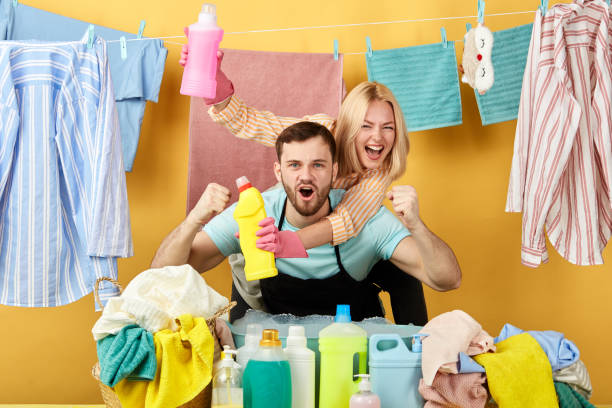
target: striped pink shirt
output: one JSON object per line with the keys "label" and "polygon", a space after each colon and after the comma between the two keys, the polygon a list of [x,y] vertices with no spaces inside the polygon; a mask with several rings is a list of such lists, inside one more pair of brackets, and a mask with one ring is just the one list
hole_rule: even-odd
{"label": "striped pink shirt", "polygon": [[521,260],[523,264],[533,267],[548,261],[544,231],[545,227],[550,242],[565,259],[577,265],[594,265],[603,263],[601,253],[611,235],[612,223],[612,174],[611,103],[612,89],[611,52],[608,37],[610,16],[607,8],[601,0],[575,0],[574,4],[558,4],[547,11],[544,17],[537,11],[524,75],[506,207],[506,212],[523,212]]}

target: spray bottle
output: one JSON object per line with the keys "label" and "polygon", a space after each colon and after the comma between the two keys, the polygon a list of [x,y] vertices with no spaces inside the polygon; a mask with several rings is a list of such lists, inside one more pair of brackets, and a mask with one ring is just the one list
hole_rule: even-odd
{"label": "spray bottle", "polygon": [[266,217],[263,199],[260,192],[250,184],[247,178],[243,176],[237,179],[236,182],[239,192],[239,199],[233,215],[239,227],[240,241],[240,246],[245,259],[245,275],[247,281],[257,280],[275,276],[279,273],[275,266],[275,256],[273,252],[265,251],[256,247],[256,231],[260,229],[259,222]]}
{"label": "spray bottle", "polygon": [[212,403],[212,408],[242,408],[243,395],[240,366],[234,361],[232,355],[236,355],[236,351],[230,349],[229,345],[225,345],[224,350],[216,371],[213,378]]}
{"label": "spray bottle", "polygon": [[216,25],[216,7],[212,4],[205,3],[199,15],[198,22],[191,24],[186,32],[188,39],[188,47],[189,57],[185,66],[180,93],[186,95],[208,98],[214,98],[216,94],[217,53],[220,42],[223,36],[223,30]]}
{"label": "spray bottle", "polygon": [[349,404],[349,408],[380,408],[381,406],[379,397],[371,391],[371,385],[368,374],[358,374],[354,377],[361,377],[361,381],[359,383],[359,392],[352,395]]}

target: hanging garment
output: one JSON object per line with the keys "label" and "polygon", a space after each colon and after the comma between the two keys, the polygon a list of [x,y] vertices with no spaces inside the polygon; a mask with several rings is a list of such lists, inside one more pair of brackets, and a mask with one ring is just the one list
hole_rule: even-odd
{"label": "hanging garment", "polygon": [[532,30],[533,23],[499,31],[493,32],[494,44],[492,52],[492,61],[495,74],[495,82],[492,88],[482,95],[475,91],[477,104],[479,109],[481,120],[483,126],[495,123],[517,119],[523,77]]}
{"label": "hanging garment", "polygon": [[366,52],[368,80],[383,83],[392,91],[399,103],[406,120],[408,131],[416,131],[462,124],[462,113],[459,82],[454,42],[449,41],[441,43],[424,45],[394,49],[372,51],[371,56]]}
{"label": "hanging garment", "polygon": [[523,83],[506,207],[507,212],[523,212],[521,260],[524,265],[535,267],[548,260],[544,231],[545,226],[550,242],[565,259],[577,265],[594,265],[603,263],[601,253],[611,235],[612,223],[611,183],[612,179],[611,100],[612,77],[608,39],[609,21],[608,9],[602,1],[585,1],[572,4],[558,4],[549,9],[544,17],[537,11]]}
{"label": "hanging garment", "polygon": [[[91,292],[98,277],[117,278],[116,257],[127,257],[133,254],[125,175],[122,161],[120,139],[105,42],[98,37],[90,49],[85,38],[79,42],[60,43],[4,41],[0,45],[0,304],[16,306],[42,307],[63,305],[74,301]],[[117,294],[115,286],[105,281],[99,290],[102,301]]]}
{"label": "hanging garment", "polygon": [[[119,42],[109,43],[107,49],[120,127],[124,166],[126,171],[131,171],[137,149],[146,101],[157,102],[167,54],[167,50],[160,39],[147,39],[143,41],[126,41],[127,53],[126,59],[121,58],[121,47]],[[7,36],[0,39],[19,40],[71,41],[80,38],[88,27],[88,23],[34,8],[19,3],[16,7],[5,7],[9,13],[0,18],[0,29],[4,23],[8,25]],[[118,40],[123,36],[128,40],[138,38],[135,34],[114,30],[108,28],[96,26],[95,33],[108,41]],[[3,5],[12,3],[7,0],[0,0]]]}

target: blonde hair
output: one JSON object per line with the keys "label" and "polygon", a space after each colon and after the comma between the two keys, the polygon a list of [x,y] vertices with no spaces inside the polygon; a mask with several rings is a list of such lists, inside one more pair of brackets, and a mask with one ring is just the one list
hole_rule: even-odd
{"label": "blonde hair", "polygon": [[373,82],[362,82],[353,89],[344,99],[335,126],[335,138],[337,146],[339,168],[337,177],[346,177],[354,173],[361,173],[363,169],[357,154],[355,142],[360,130],[370,103],[375,100],[387,101],[391,106],[393,111],[395,123],[395,139],[391,150],[385,159],[383,165],[389,172],[392,179],[397,179],[405,172],[406,164],[406,158],[409,148],[408,134],[402,112],[398,102],[390,89],[381,83]]}

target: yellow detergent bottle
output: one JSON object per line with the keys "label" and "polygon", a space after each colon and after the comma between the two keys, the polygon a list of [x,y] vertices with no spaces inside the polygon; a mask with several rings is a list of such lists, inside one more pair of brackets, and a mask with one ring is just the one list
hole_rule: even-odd
{"label": "yellow detergent bottle", "polygon": [[245,259],[245,273],[247,281],[262,279],[276,276],[278,272],[275,266],[275,257],[273,252],[265,251],[256,247],[256,241],[258,238],[255,234],[261,227],[257,224],[266,217],[263,199],[259,191],[251,185],[247,178],[243,176],[237,179],[236,182],[240,195],[233,215],[239,227],[240,241],[240,246]]}

